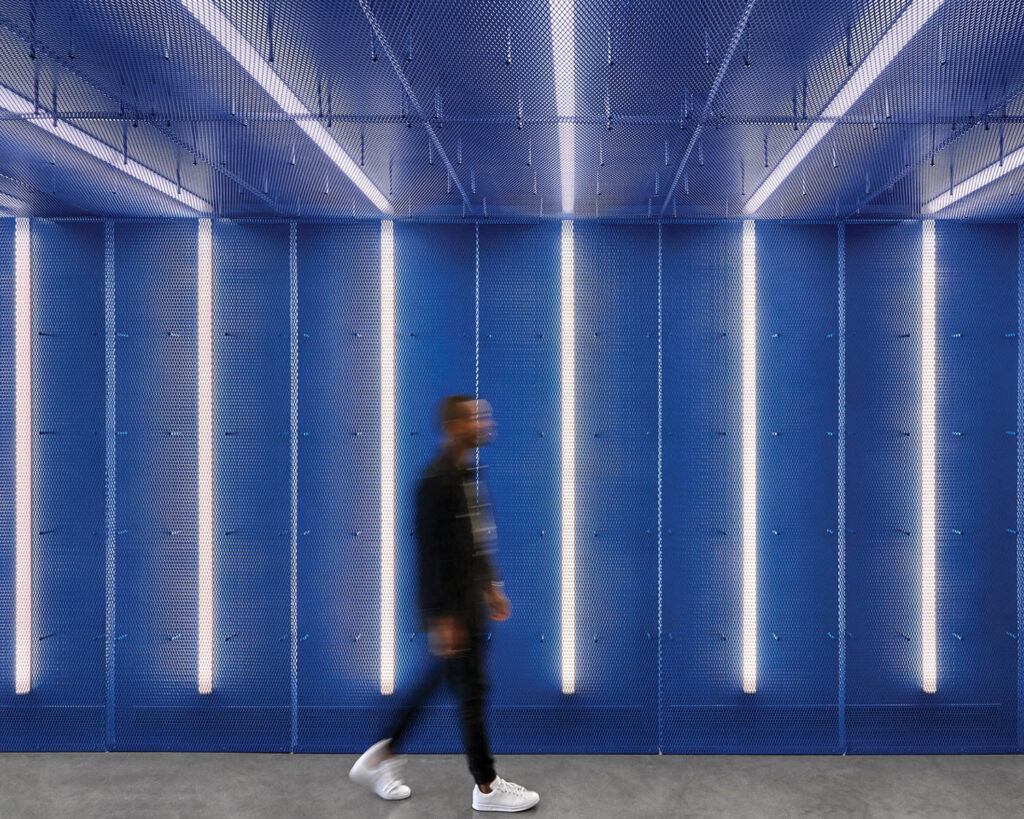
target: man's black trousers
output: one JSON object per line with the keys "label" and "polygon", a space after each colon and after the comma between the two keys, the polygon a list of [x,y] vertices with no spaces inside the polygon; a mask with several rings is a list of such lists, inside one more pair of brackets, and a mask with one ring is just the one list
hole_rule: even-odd
{"label": "man's black trousers", "polygon": [[393,752],[403,734],[415,717],[424,702],[443,680],[447,680],[459,702],[459,711],[462,734],[470,772],[477,784],[489,784],[496,778],[494,763],[487,740],[483,711],[486,684],[484,668],[487,636],[478,626],[469,626],[467,637],[467,649],[456,656],[442,659],[432,654],[424,671],[414,687],[408,703],[386,736],[391,737],[390,747]]}

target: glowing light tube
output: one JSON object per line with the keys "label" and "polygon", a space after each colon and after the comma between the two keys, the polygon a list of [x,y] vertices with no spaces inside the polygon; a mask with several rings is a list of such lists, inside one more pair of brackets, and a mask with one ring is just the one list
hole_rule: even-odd
{"label": "glowing light tube", "polygon": [[925,693],[935,693],[937,689],[935,523],[936,494],[935,475],[936,447],[935,421],[936,413],[936,285],[935,220],[927,220],[923,222],[922,245],[921,431],[921,623],[922,645],[922,688]]}
{"label": "glowing light tube", "polygon": [[[574,0],[550,0],[550,10],[555,83],[556,109],[559,117],[575,117],[575,35]],[[574,209],[575,189],[575,125],[570,122],[559,122],[558,130],[561,173],[562,211],[566,214],[572,214]]]}
{"label": "glowing light tube", "polygon": [[[125,173],[153,189],[200,213],[210,213],[213,209],[212,205],[198,196],[182,188],[179,193],[178,184],[158,174],[129,157],[126,164],[123,153],[70,124],[60,119],[54,127],[52,120],[26,119],[25,121],[50,135],[54,136],[96,158],[119,171]],[[33,114],[35,110],[33,102],[0,85],[0,108],[19,114]]]}
{"label": "glowing light tube", "polygon": [[746,213],[754,214],[831,129],[836,118],[842,117],[874,82],[940,7],[945,0],[913,0],[907,7],[836,94],[820,115],[825,121],[814,122],[801,136],[749,199],[745,207]]}
{"label": "glowing light tube", "polygon": [[952,191],[947,189],[939,196],[926,203],[922,209],[925,214],[933,214],[948,207],[963,198],[988,185],[1024,165],[1024,146],[1003,157],[1002,165],[998,162],[992,164],[958,184]]}
{"label": "glowing light tube", "polygon": [[32,335],[31,236],[29,218],[17,218],[15,223],[15,361],[16,445],[16,604],[16,694],[28,694],[31,688],[32,633],[32,502],[33,493],[32,436]]}
{"label": "glowing light tube", "polygon": [[298,117],[295,124],[303,130],[317,146],[360,190],[381,212],[389,213],[393,210],[387,199],[351,157],[343,150],[319,121],[311,117],[311,112],[285,84],[271,66],[247,40],[211,0],[181,0],[182,4],[247,73],[270,95],[286,114]]}
{"label": "glowing light tube", "polygon": [[742,661],[743,689],[745,693],[755,693],[757,684],[757,418],[756,301],[756,236],[754,220],[745,220],[743,224],[742,249],[742,503],[743,510],[742,527]]}
{"label": "glowing light tube", "polygon": [[15,215],[27,212],[28,208],[27,204],[15,198],[4,193],[0,193],[0,214],[9,215]]}
{"label": "glowing light tube", "polygon": [[566,220],[562,222],[561,243],[561,495],[561,681],[563,694],[572,694],[575,690],[576,631],[575,626],[575,530],[576,524],[575,495],[575,307],[574,222]]}
{"label": "glowing light tube", "polygon": [[198,656],[197,669],[199,694],[208,694],[212,692],[213,651],[213,494],[212,371],[212,249],[211,220],[201,218],[198,223],[197,328],[197,422],[198,604]]}
{"label": "glowing light tube", "polygon": [[381,222],[380,245],[380,491],[381,537],[380,554],[380,690],[383,695],[394,694],[395,670],[395,412],[395,279],[393,222],[385,219]]}

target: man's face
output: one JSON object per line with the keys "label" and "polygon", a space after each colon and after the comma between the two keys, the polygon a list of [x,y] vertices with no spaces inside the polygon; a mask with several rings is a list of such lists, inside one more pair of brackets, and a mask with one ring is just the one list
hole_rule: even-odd
{"label": "man's face", "polygon": [[466,446],[471,448],[485,445],[493,441],[495,425],[490,404],[485,399],[464,402],[462,415],[452,424],[451,435],[463,441]]}

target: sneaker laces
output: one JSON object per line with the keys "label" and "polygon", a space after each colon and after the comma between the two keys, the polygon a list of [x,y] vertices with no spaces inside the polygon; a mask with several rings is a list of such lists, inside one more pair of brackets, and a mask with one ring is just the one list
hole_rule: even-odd
{"label": "sneaker laces", "polygon": [[522,786],[508,781],[498,777],[494,786],[494,790],[499,790],[509,794],[518,795],[525,793],[526,789]]}
{"label": "sneaker laces", "polygon": [[400,775],[401,768],[404,761],[397,756],[388,759],[380,763],[379,767],[378,776],[384,779],[383,787],[386,792],[390,793],[403,785]]}

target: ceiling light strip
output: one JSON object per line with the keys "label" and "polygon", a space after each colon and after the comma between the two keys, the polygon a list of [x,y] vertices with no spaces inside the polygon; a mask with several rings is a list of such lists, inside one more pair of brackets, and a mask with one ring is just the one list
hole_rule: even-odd
{"label": "ceiling light strip", "polygon": [[809,126],[750,198],[745,207],[746,214],[755,213],[834,126],[836,119],[843,117],[942,5],[945,0],[913,0],[839,90],[814,123]]}
{"label": "ceiling light strip", "polygon": [[922,209],[924,213],[930,215],[942,210],[982,188],[994,182],[1024,165],[1024,146],[1003,158],[1002,165],[998,161],[992,164],[933,199],[924,205]]}
{"label": "ceiling light strip", "polygon": [[[1012,103],[1024,95],[1024,86],[1003,97],[973,122],[952,132],[939,142],[931,146],[926,155],[934,162],[934,157],[962,139],[980,124],[988,122],[989,118],[997,117]],[[906,164],[885,182],[857,201],[854,210],[859,210],[882,194],[889,190],[906,177],[917,171],[919,162],[912,164]],[[947,206],[955,199],[943,205],[941,196],[921,207],[922,214],[928,215]],[[928,210],[934,204],[934,210]],[[958,199],[968,194],[964,193]]]}
{"label": "ceiling light strip", "polygon": [[[58,120],[54,126],[52,120],[28,119],[23,120],[46,133],[52,135],[102,161],[116,170],[125,173],[153,189],[200,213],[209,213],[213,211],[212,205],[198,196],[184,189],[179,189],[177,183],[162,176],[145,166],[89,134],[63,120]],[[0,107],[17,114],[34,114],[34,103],[5,87],[0,86]]]}
{"label": "ceiling light strip", "polygon": [[311,113],[272,68],[211,0],[181,0],[182,4],[246,72],[269,94],[285,113],[296,118],[295,123],[362,192],[381,212],[390,213],[392,209],[387,199],[349,155],[343,150],[319,121],[311,117]]}
{"label": "ceiling light strip", "polygon": [[558,125],[562,212],[567,215],[572,215],[575,204],[575,125],[571,118],[575,117],[576,110],[575,43],[575,0],[550,0],[551,34],[555,84],[556,109],[559,119]]}
{"label": "ceiling light strip", "polygon": [[7,194],[0,192],[0,212],[11,215],[18,215],[25,214],[28,210],[28,205],[20,200]]}

